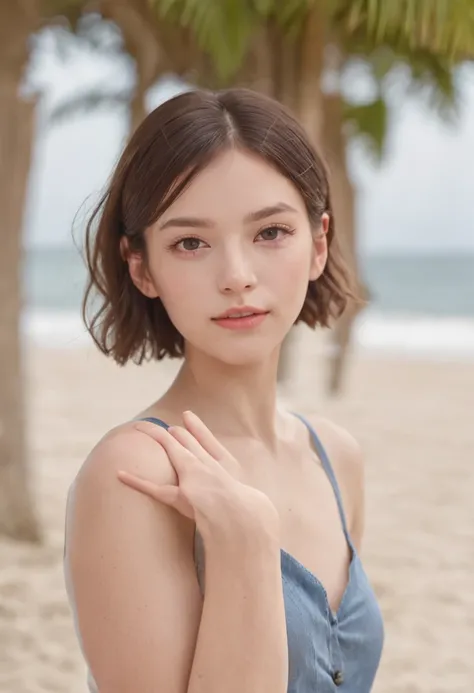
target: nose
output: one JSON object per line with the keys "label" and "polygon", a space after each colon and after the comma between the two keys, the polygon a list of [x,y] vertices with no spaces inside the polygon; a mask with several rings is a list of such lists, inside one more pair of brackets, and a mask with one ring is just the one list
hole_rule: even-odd
{"label": "nose", "polygon": [[239,249],[234,247],[221,258],[221,266],[218,281],[220,291],[226,294],[243,292],[255,287],[257,281],[255,271],[249,258]]}

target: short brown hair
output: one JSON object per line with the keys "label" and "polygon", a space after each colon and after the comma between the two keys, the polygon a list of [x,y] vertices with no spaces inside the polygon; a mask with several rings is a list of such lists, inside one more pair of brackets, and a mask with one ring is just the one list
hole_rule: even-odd
{"label": "short brown hair", "polygon": [[312,326],[328,326],[332,318],[339,317],[351,295],[349,274],[338,250],[326,168],[296,119],[279,103],[261,94],[244,89],[230,89],[217,92],[198,90],[183,93],[165,102],[148,115],[126,146],[105,193],[92,214],[87,226],[85,247],[89,276],[83,303],[83,317],[88,330],[99,349],[122,365],[131,360],[140,363],[146,358],[180,357],[184,355],[184,339],[172,324],[160,299],[148,299],[133,284],[120,246],[125,236],[131,252],[146,253],[144,232],[173,202],[193,179],[216,155],[232,146],[257,154],[292,182],[303,198],[311,224],[316,227],[324,213],[329,213],[328,258],[323,274],[316,280],[309,282],[305,301],[297,320]]}

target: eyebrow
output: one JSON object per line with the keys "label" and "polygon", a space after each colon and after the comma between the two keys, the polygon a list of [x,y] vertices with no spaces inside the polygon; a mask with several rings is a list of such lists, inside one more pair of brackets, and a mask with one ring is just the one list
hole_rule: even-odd
{"label": "eyebrow", "polygon": [[[205,218],[191,217],[177,217],[169,219],[158,226],[162,230],[172,227],[189,228],[209,228],[215,225],[213,221]],[[283,201],[274,205],[268,206],[246,215],[244,219],[244,223],[259,221],[283,212],[297,213],[296,209]]]}

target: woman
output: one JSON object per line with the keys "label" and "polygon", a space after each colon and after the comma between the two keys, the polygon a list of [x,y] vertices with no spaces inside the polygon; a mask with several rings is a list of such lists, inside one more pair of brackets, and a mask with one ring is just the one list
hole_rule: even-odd
{"label": "woman", "polygon": [[[83,651],[90,670],[90,689],[102,693],[324,693],[336,690],[365,693],[371,689],[381,654],[383,631],[379,609],[358,556],[363,526],[363,471],[359,448],[349,434],[319,416],[305,420],[276,408],[276,377],[280,345],[295,322],[324,326],[345,307],[348,291],[347,275],[338,254],[326,171],[297,122],[276,102],[244,89],[215,93],[195,91],[175,97],[150,114],[129,142],[88,229],[89,284],[85,302],[86,323],[98,347],[122,365],[131,359],[178,357],[184,362],[171,388],[135,419],[109,432],[92,451],[74,482],[69,499],[65,553],[67,584]],[[90,304],[95,291],[103,301]]]}

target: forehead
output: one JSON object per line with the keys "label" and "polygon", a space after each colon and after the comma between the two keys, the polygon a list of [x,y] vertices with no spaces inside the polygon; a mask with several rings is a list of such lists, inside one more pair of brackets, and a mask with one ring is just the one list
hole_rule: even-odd
{"label": "forehead", "polygon": [[221,154],[197,175],[186,189],[162,215],[161,221],[166,222],[167,218],[179,215],[190,215],[216,219],[232,217],[243,217],[256,210],[283,202],[293,207],[299,212],[305,214],[305,206],[299,191],[288,179],[260,157],[237,149],[232,149]]}

